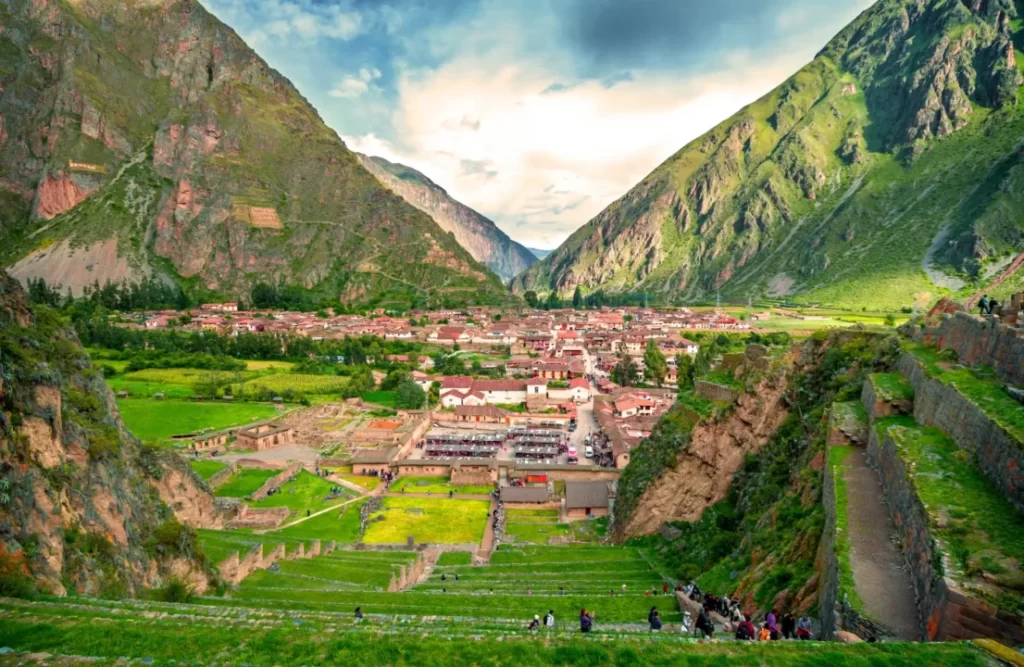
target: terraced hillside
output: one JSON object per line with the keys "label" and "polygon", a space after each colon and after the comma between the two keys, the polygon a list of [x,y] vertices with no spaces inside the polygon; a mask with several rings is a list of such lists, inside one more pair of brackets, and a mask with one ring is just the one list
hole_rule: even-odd
{"label": "terraced hillside", "polygon": [[[667,301],[687,301],[716,294],[746,303],[748,296],[783,298],[796,302],[892,308],[928,303],[942,293],[964,293],[987,284],[1022,251],[1020,142],[1024,120],[1019,108],[1021,19],[1019,4],[1011,1],[880,0],[841,32],[811,62],[775,90],[687,145],[513,283],[514,290],[572,294],[577,286],[585,293],[642,291]],[[1004,289],[1024,284],[1019,270]]]}
{"label": "terraced hillside", "polygon": [[269,67],[235,33],[193,0],[125,2],[94,0],[76,2],[15,0],[0,7],[0,84],[5,92],[0,101],[0,203],[0,262],[21,280],[40,277],[78,292],[95,281],[133,281],[152,275],[167,277],[200,299],[212,296],[247,296],[255,282],[284,283],[312,290],[316,296],[356,304],[473,303],[502,301],[507,295],[500,281],[428,217],[379,184],[285,77]]}

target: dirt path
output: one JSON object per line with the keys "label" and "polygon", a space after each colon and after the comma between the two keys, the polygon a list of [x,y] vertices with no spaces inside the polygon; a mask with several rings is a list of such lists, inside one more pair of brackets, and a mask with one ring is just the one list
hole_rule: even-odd
{"label": "dirt path", "polygon": [[917,641],[922,640],[915,599],[915,593],[901,553],[895,541],[895,528],[883,500],[883,494],[877,473],[867,465],[864,448],[857,448],[847,460],[849,468],[844,469],[848,502],[848,524],[850,544],[850,557],[856,590],[864,603],[865,611],[904,640]]}
{"label": "dirt path", "polygon": [[254,530],[253,534],[262,534],[276,531],[291,527],[326,513],[340,508],[349,504],[365,498],[365,495],[352,498],[346,501],[311,514],[288,524],[284,524],[275,529],[259,530]]}
{"label": "dirt path", "polygon": [[491,497],[489,512],[485,528],[485,532],[476,555],[476,560],[485,563],[489,562],[494,546],[495,537],[494,522],[494,513],[498,506],[496,500]]}

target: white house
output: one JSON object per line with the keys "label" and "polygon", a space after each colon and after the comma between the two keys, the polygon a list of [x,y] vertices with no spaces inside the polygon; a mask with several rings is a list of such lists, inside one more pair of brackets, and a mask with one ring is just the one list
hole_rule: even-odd
{"label": "white house", "polygon": [[590,400],[591,396],[591,390],[589,382],[583,378],[575,378],[570,381],[570,389],[572,393],[572,400],[577,403],[584,403]]}

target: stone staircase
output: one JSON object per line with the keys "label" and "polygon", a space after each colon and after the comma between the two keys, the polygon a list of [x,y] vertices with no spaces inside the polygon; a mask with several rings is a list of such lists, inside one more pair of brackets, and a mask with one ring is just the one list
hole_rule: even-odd
{"label": "stone staircase", "polygon": [[1024,407],[1012,400],[990,370],[960,367],[953,356],[919,343],[906,343],[895,373],[874,374],[864,383],[861,405],[836,404],[830,417],[829,458],[825,471],[826,549],[822,586],[822,625],[826,638],[846,632],[868,639],[960,640],[990,637],[1013,646],[1024,644],[1024,598],[1021,587],[1024,547]]}

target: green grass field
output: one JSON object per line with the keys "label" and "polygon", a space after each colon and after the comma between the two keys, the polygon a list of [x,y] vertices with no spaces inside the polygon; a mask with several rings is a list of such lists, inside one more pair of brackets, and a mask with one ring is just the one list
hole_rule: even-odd
{"label": "green grass field", "polygon": [[[362,542],[368,544],[388,544],[405,543],[410,535],[419,543],[466,543],[479,542],[483,537],[490,506],[488,501],[421,498],[384,497],[382,511],[372,515]],[[378,517],[383,517],[383,521],[373,521]]]}
{"label": "green grass field", "polygon": [[369,491],[375,490],[380,483],[380,477],[365,476],[348,474],[341,474],[340,477]]}
{"label": "green grass field", "polygon": [[307,395],[320,395],[337,394],[344,390],[348,383],[348,378],[339,376],[289,373],[277,373],[249,380],[240,386],[242,391],[254,391],[262,389],[280,393],[291,392]]}
{"label": "green grass field", "polygon": [[517,543],[547,544],[550,537],[568,537],[573,534],[569,524],[558,524],[558,510],[513,510],[509,509],[506,513],[505,541]]}
{"label": "green grass field", "polygon": [[190,461],[190,466],[199,476],[202,480],[208,480],[216,474],[227,467],[227,464],[214,460],[201,460],[197,461]]}
{"label": "green grass field", "polygon": [[[286,507],[291,510],[291,516],[296,517],[303,515],[308,511],[315,512],[340,503],[354,495],[352,491],[302,469],[296,478],[282,485],[279,491],[272,495],[250,504],[254,507],[263,508]],[[332,497],[332,488],[337,488],[341,491]]]}
{"label": "green grass field", "polygon": [[306,540],[318,539],[323,542],[332,540],[340,544],[353,544],[359,539],[360,525],[360,509],[366,500],[360,499],[348,503],[337,510],[332,510],[265,535],[277,538],[282,538]]}
{"label": "green grass field", "polygon": [[394,493],[426,493],[447,495],[450,491],[458,494],[477,495],[486,495],[492,492],[494,487],[490,485],[450,485],[446,477],[399,477],[392,485],[390,490]]}
{"label": "green grass field", "polygon": [[277,414],[277,409],[268,404],[203,402],[128,398],[118,400],[118,407],[125,424],[131,432],[145,442],[161,443],[176,435],[187,435],[205,429],[218,430],[271,418]]}
{"label": "green grass field", "polygon": [[214,495],[220,497],[233,497],[244,498],[261,488],[266,481],[278,474],[281,470],[268,470],[256,468],[242,468],[232,478],[214,491]]}
{"label": "green grass field", "polygon": [[361,395],[363,401],[374,404],[393,409],[397,407],[397,392],[393,391],[370,391]]}

